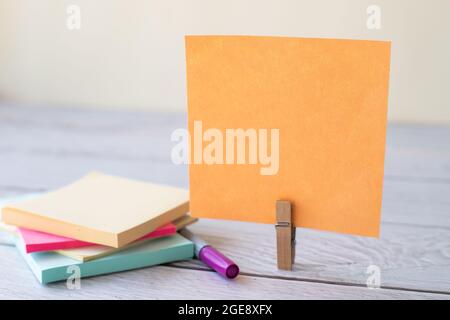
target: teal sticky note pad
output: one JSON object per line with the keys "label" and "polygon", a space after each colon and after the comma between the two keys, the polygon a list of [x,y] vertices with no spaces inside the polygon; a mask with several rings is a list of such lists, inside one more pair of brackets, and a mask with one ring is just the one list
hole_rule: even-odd
{"label": "teal sticky note pad", "polygon": [[118,252],[109,256],[83,263],[77,260],[72,259],[54,252],[37,252],[28,254],[23,251],[23,247],[18,241],[17,246],[18,248],[40,283],[45,284],[65,280],[72,275],[74,269],[68,267],[77,266],[80,268],[80,273],[81,277],[86,277],[129,270],[183,260],[190,259],[194,256],[194,246],[192,242],[178,234],[172,236],[150,240],[140,245]]}

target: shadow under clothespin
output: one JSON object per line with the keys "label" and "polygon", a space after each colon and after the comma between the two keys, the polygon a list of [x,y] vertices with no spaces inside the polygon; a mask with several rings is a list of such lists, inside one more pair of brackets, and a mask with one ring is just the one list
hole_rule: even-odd
{"label": "shadow under clothespin", "polygon": [[291,270],[295,260],[295,256],[296,230],[295,226],[292,220],[292,213],[291,202],[282,200],[277,200],[276,205],[276,222],[275,229],[276,227],[277,249],[277,263],[278,269],[283,270]]}

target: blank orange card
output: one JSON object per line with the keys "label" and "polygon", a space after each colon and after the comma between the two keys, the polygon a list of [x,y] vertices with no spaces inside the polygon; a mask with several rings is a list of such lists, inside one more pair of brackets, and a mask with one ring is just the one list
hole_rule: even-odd
{"label": "blank orange card", "polygon": [[[379,233],[384,163],[390,56],[390,42],[328,39],[236,36],[186,36],[188,110],[191,156],[197,152],[193,148],[201,146],[204,151],[214,139],[200,134],[210,129],[223,133],[223,141],[218,144],[226,159],[226,129],[279,130],[278,163],[276,174],[268,175],[261,174],[263,158],[251,161],[247,153],[245,163],[227,163],[218,161],[212,164],[201,160],[190,164],[190,209],[193,216],[275,224],[275,204],[278,199],[292,201],[295,226],[352,234],[378,237]],[[248,137],[244,149],[250,153],[252,140]],[[194,122],[202,121],[201,131],[194,129]],[[267,152],[274,143],[269,134]],[[236,141],[234,152],[238,153]]]}

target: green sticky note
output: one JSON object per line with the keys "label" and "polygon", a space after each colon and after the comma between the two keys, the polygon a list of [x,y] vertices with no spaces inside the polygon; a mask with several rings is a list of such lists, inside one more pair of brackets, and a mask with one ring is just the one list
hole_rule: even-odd
{"label": "green sticky note", "polygon": [[182,260],[191,259],[194,254],[194,247],[193,243],[180,235],[177,234],[172,236],[150,240],[140,245],[119,252],[103,258],[82,263],[78,261],[54,252],[39,252],[27,254],[22,250],[23,246],[18,239],[17,246],[23,256],[40,283],[45,284],[65,280],[79,270],[81,277],[86,277],[117,272],[157,265]]}

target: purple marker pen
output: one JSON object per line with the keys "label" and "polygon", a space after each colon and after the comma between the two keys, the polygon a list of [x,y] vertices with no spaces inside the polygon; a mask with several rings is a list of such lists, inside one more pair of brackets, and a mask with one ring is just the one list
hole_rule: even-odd
{"label": "purple marker pen", "polygon": [[195,247],[195,256],[207,265],[223,276],[227,278],[232,279],[236,277],[239,273],[239,267],[231,260],[212,247],[196,236],[191,233],[186,227],[178,232],[193,242]]}

